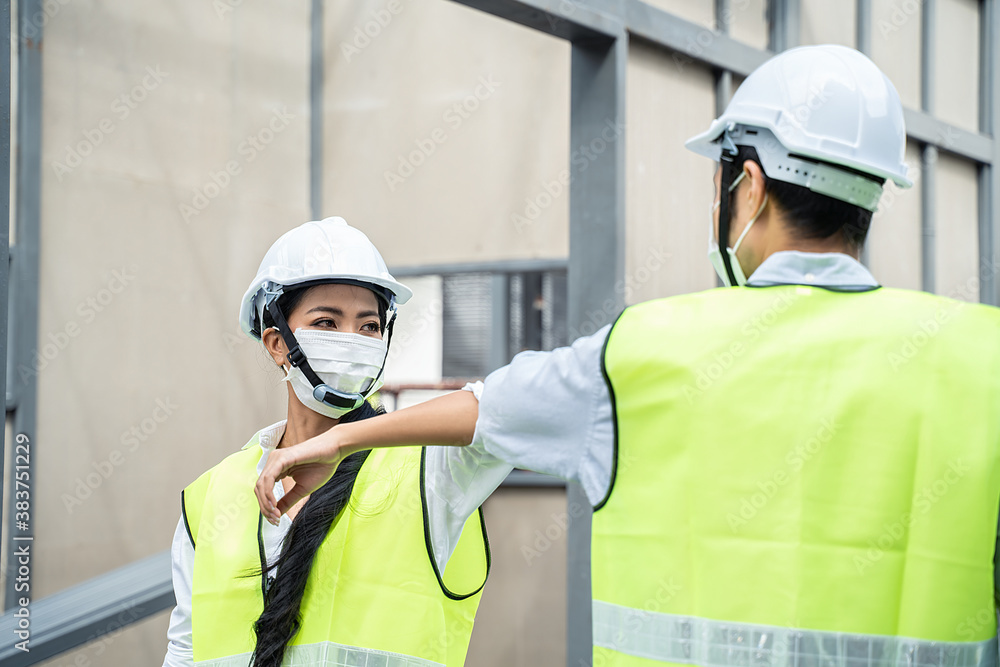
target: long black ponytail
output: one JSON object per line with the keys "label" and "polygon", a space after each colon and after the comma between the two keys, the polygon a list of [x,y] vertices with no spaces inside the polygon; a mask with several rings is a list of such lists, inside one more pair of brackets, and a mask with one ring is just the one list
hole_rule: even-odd
{"label": "long black ponytail", "polygon": [[[268,588],[263,611],[254,625],[256,646],[251,663],[252,667],[280,667],[286,648],[301,626],[300,607],[315,556],[336,518],[348,503],[358,474],[371,450],[365,450],[351,455],[342,462],[332,478],[323,486],[312,494],[296,516],[284,540],[281,553],[274,563],[268,566],[268,571],[281,568]],[[341,423],[368,418],[385,411],[381,407],[377,410],[366,402],[362,407],[343,417]]]}
{"label": "long black ponytail", "polygon": [[[301,626],[301,605],[309,575],[317,552],[335,520],[344,509],[350,499],[357,476],[371,450],[365,450],[348,456],[338,467],[333,477],[324,485],[312,493],[292,522],[292,526],[284,539],[281,552],[275,562],[267,566],[267,571],[278,570],[265,595],[263,611],[254,625],[256,644],[250,663],[251,667],[280,667],[287,647]],[[385,412],[381,405],[377,408],[366,402],[359,408],[341,417],[340,424],[369,418]],[[309,288],[286,292],[278,300],[284,314],[290,314]],[[387,312],[383,303],[379,300],[380,329],[385,330]],[[264,327],[274,326],[266,310],[264,316]],[[265,575],[258,571],[255,576]]]}

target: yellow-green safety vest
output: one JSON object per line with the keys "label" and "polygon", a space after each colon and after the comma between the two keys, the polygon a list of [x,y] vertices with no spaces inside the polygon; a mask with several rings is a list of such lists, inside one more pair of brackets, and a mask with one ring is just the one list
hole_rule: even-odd
{"label": "yellow-green safety vest", "polygon": [[[286,650],[284,664],[317,666],[376,665],[387,667],[463,666],[475,616],[489,568],[489,548],[481,509],[470,517],[443,574],[439,572],[431,550],[423,482],[424,448],[413,447],[374,449],[360,470],[348,506],[342,511],[316,554],[301,606],[301,627]],[[252,627],[261,613],[265,579],[258,573],[265,557],[261,531],[263,518],[253,492],[261,450],[258,433],[243,450],[230,456],[186,488],[182,494],[184,516],[195,551],[192,596],[192,645],[195,664],[216,667],[246,667],[256,642]]]}
{"label": "yellow-green safety vest", "polygon": [[644,303],[625,310],[611,330],[603,354],[603,368],[614,406],[616,450],[612,487],[594,515],[592,540],[594,665],[622,667],[664,665],[826,667],[988,667],[998,664],[993,565],[1000,498],[1000,310],[916,292],[882,288],[856,294],[791,285],[762,288],[725,288]]}

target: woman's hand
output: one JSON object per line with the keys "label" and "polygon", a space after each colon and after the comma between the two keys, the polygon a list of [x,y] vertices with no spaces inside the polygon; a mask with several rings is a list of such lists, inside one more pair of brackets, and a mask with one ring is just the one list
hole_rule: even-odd
{"label": "woman's hand", "polygon": [[[432,445],[465,446],[473,440],[478,414],[478,401],[471,391],[457,391],[392,413],[335,426],[328,431],[294,446],[272,451],[254,489],[263,515],[273,525],[294,504],[326,483],[333,475],[341,461],[354,452],[375,447]],[[276,481],[289,476],[295,480],[295,486],[275,505],[273,490]]]}
{"label": "woman's hand", "polygon": [[[268,457],[267,462],[254,488],[262,514],[272,525],[277,525],[281,515],[303,498],[322,486],[332,477],[340,463],[347,455],[335,439],[334,428],[324,433],[291,447],[275,449]],[[289,476],[295,481],[293,488],[276,503],[273,491],[276,481]]]}

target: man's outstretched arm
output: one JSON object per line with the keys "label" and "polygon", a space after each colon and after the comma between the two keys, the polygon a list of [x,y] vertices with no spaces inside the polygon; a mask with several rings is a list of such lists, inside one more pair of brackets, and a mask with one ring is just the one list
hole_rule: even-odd
{"label": "man's outstretched arm", "polygon": [[[354,452],[375,447],[425,445],[465,446],[472,442],[478,416],[479,402],[471,391],[457,391],[410,407],[369,419],[337,425],[324,433],[292,447],[277,449],[271,453],[255,487],[255,491],[263,516],[273,523],[291,506],[324,484],[331,478],[340,462]],[[295,485],[279,502],[275,502],[273,488],[276,481],[289,475],[295,480]]]}

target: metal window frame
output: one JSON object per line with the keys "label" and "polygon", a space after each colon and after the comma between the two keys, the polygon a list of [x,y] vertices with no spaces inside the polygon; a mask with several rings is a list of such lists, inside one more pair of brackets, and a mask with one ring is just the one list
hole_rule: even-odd
{"label": "metal window frame", "polygon": [[[769,0],[769,51],[746,46],[724,33],[715,33],[707,46],[697,41],[706,28],[638,0],[452,0],[461,4],[571,42],[570,149],[596,140],[605,121],[624,122],[626,65],[630,40],[638,40],[658,46],[670,54],[721,72],[716,94],[727,94],[725,72],[746,76],[775,52],[799,42],[800,0]],[[908,137],[922,145],[926,163],[932,150],[947,152],[979,164],[979,229],[982,302],[1000,305],[1000,137],[1000,34],[1000,0],[980,0],[981,43],[980,132],[970,132],[935,118],[929,96],[920,110],[905,109]],[[610,299],[619,308],[625,305],[611,287],[624,276],[625,192],[625,145],[620,135],[612,150],[603,152],[587,171],[575,175],[570,190],[569,326],[583,325],[583,314]],[[41,72],[39,51],[26,51],[19,60],[19,102],[17,182],[18,239],[12,271],[19,280],[12,311],[17,314],[11,363],[30,362],[29,344],[37,338],[37,236],[40,207]],[[567,665],[581,667],[591,664],[590,629],[589,514],[573,521],[569,529]],[[935,188],[925,171],[923,188],[924,284],[933,286],[933,243]],[[310,163],[310,207],[318,216],[322,173],[321,117],[311,124]],[[312,26],[311,110],[315,116],[322,116],[322,48],[322,26]],[[34,621],[60,627],[59,621],[73,617],[63,603],[72,591],[63,591],[35,607]],[[34,384],[8,399],[8,411],[15,406],[15,421],[34,434]],[[863,51],[871,46],[871,0],[857,0],[857,43]],[[42,644],[50,656],[84,643],[76,634],[56,632]],[[567,501],[590,508],[580,488],[570,484]],[[21,17],[39,10],[42,0],[18,0]],[[149,579],[169,583],[167,568],[150,566]],[[925,61],[921,76],[925,92],[934,81],[932,67]],[[106,575],[113,581],[124,580],[126,567]],[[159,597],[160,609],[172,604],[172,595]],[[141,593],[125,592],[117,600],[127,602]],[[93,622],[107,622],[108,616],[94,611]],[[715,0],[717,13],[726,7],[726,0]],[[0,632],[11,620],[9,615],[0,619]],[[932,26],[927,27],[922,38],[933,37]]]}

